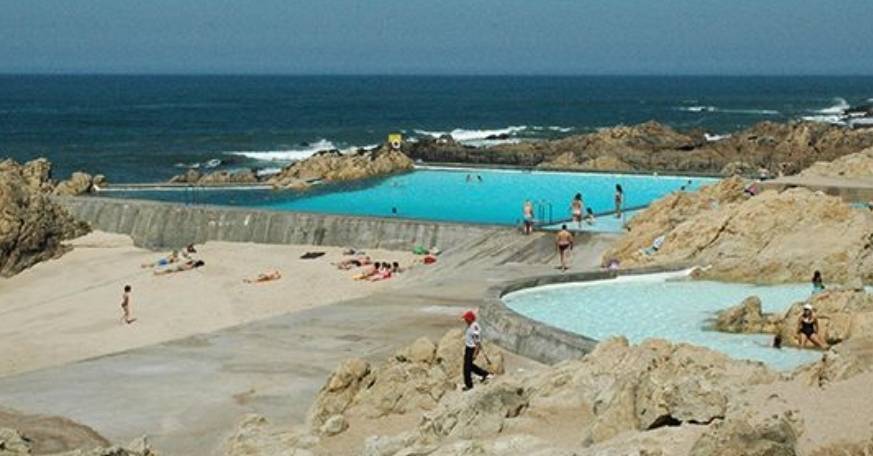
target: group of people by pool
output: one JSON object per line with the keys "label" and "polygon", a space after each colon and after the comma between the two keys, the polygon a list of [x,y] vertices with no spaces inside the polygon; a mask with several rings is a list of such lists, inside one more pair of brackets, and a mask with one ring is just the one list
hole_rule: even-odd
{"label": "group of people by pool", "polygon": [[[576,193],[570,203],[570,211],[571,221],[576,223],[579,229],[583,227],[583,222],[589,225],[594,225],[596,222],[596,216],[592,208],[586,207],[581,193]],[[523,218],[523,233],[527,235],[532,233],[536,220],[534,204],[529,198],[523,204],[522,212]],[[623,216],[622,211],[624,207],[625,200],[625,196],[623,188],[620,184],[616,184],[613,198],[614,206],[614,216],[619,219]],[[565,224],[563,229],[567,229]]]}

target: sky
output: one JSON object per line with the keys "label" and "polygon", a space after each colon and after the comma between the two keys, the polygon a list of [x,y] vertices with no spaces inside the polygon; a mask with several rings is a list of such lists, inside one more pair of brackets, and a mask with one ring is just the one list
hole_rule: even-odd
{"label": "sky", "polygon": [[238,73],[325,74],[601,74],[873,74],[873,0],[254,0],[0,0],[0,73]]}

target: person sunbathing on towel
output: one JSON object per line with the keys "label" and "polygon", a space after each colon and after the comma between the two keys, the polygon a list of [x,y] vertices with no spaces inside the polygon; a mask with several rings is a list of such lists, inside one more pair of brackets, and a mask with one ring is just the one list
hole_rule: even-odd
{"label": "person sunbathing on towel", "polygon": [[267,273],[263,273],[259,274],[256,278],[252,279],[246,278],[242,280],[246,283],[259,283],[273,281],[281,279],[282,276],[279,270],[274,270]]}

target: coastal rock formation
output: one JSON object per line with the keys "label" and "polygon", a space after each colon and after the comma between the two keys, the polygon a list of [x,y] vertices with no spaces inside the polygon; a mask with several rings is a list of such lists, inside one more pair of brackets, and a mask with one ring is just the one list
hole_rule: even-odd
{"label": "coastal rock formation", "polygon": [[314,454],[310,449],[318,443],[318,438],[308,434],[285,430],[278,430],[272,427],[265,417],[253,414],[249,414],[242,419],[235,432],[225,442],[223,455],[228,456],[271,456],[275,455],[292,456],[310,456]]}
{"label": "coastal rock formation", "polygon": [[60,196],[75,196],[85,194],[92,192],[94,183],[94,177],[87,173],[81,172],[74,172],[69,179],[58,183],[54,188],[53,193]]}
{"label": "coastal rock formation", "polygon": [[869,148],[860,152],[846,155],[829,162],[817,162],[800,173],[801,176],[812,177],[834,177],[857,178],[873,178],[873,148]]}
{"label": "coastal rock formation", "polygon": [[[873,237],[873,216],[867,212],[854,209],[838,198],[796,187],[782,192],[768,191],[751,198],[745,198],[737,180],[729,180],[699,192],[697,196],[673,194],[658,201],[631,221],[630,230],[604,257],[604,264],[613,259],[618,259],[623,267],[659,264],[693,263],[707,267],[698,276],[717,280],[763,283],[773,283],[806,281],[813,270],[824,270],[831,281],[841,284],[859,277],[865,282],[873,279]],[[662,241],[657,251],[646,250],[660,236]],[[722,196],[725,190],[732,194],[728,197]]]}
{"label": "coastal rock formation", "polygon": [[[455,389],[458,381],[463,360],[463,334],[459,329],[447,333],[437,346],[426,338],[421,338],[405,349],[401,350],[384,365],[373,369],[365,360],[353,359],[344,361],[331,376],[317,396],[308,416],[308,423],[311,428],[318,429],[326,425],[328,421],[347,414],[369,418],[377,418],[397,414],[403,414],[434,409],[446,393]],[[498,373],[503,371],[503,357],[498,351],[489,349],[488,356],[494,364],[485,368]]]}
{"label": "coastal rock formation", "polygon": [[689,456],[707,456],[711,455],[732,456],[793,456],[797,454],[795,446],[797,441],[797,433],[790,419],[786,417],[762,417],[748,415],[732,417],[711,427],[694,445]]}
{"label": "coastal rock formation", "polygon": [[409,170],[413,168],[413,161],[401,152],[387,147],[382,147],[374,150],[360,150],[351,154],[345,154],[336,150],[318,152],[307,159],[296,162],[286,167],[279,173],[271,177],[268,182],[278,188],[304,188],[313,181],[349,181],[390,174]]}
{"label": "coastal rock formation", "polygon": [[713,329],[717,331],[735,333],[777,333],[782,318],[772,315],[766,315],[762,313],[762,304],[760,300],[757,296],[750,296],[737,306],[729,308],[718,313]]}
{"label": "coastal rock formation", "polygon": [[33,454],[40,454],[48,456],[158,456],[150,447],[147,439],[143,437],[136,439],[124,447],[116,446],[100,447],[88,446],[67,451],[44,451],[34,452],[34,446],[31,438],[13,429],[5,428],[0,428],[0,456],[29,456]]}
{"label": "coastal rock formation", "polygon": [[763,122],[717,141],[708,141],[703,131],[680,132],[656,122],[647,122],[642,124],[601,129],[596,132],[554,140],[505,144],[484,148],[465,146],[450,139],[423,138],[404,147],[404,152],[415,160],[438,162],[481,163],[551,168],[573,168],[599,170],[679,171],[750,175],[765,167],[772,175],[796,173],[817,161],[831,160],[873,146],[873,130],[849,128],[814,122],[791,122],[785,123]]}
{"label": "coastal rock formation", "polygon": [[848,379],[873,369],[873,335],[867,335],[860,337],[856,337],[832,347],[818,362],[800,368],[794,373],[794,377],[803,380],[807,385],[822,387],[832,383]]}
{"label": "coastal rock formation", "polygon": [[819,320],[819,329],[822,336],[829,344],[836,344],[857,336],[860,337],[873,335],[873,295],[863,290],[833,290],[814,295],[808,301],[793,304],[785,315],[779,330],[785,344],[796,344],[797,324],[802,312],[802,306],[808,303],[812,305]]}
{"label": "coastal rock formation", "polygon": [[88,225],[75,220],[62,208],[51,200],[44,190],[47,181],[41,179],[45,174],[43,162],[30,163],[23,166],[11,160],[0,161],[0,275],[9,277],[39,262],[59,256],[69,250],[60,243],[67,239],[83,235],[89,231]]}

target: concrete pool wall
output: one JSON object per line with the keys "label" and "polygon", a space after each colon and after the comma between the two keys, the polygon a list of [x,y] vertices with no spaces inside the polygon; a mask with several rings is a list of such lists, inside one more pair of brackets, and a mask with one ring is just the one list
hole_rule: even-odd
{"label": "concrete pool wall", "polygon": [[543,276],[529,277],[502,283],[489,288],[479,312],[485,339],[513,352],[547,364],[553,364],[564,360],[580,358],[593,350],[598,341],[585,336],[567,331],[533,320],[518,313],[507,307],[502,298],[512,292],[546,285],[609,279],[627,275],[637,275],[676,271],[687,268],[687,265],[675,265],[640,268],[618,271],[592,271],[575,273],[553,274]]}
{"label": "concrete pool wall", "polygon": [[275,244],[301,244],[364,248],[409,249],[416,245],[446,247],[468,239],[501,230],[512,230],[512,227],[418,221],[414,220],[277,211],[204,205],[190,206],[184,204],[96,197],[60,197],[56,200],[77,218],[87,222],[96,230],[130,235],[137,246],[154,249],[179,247],[191,243],[202,243],[210,240]]}

